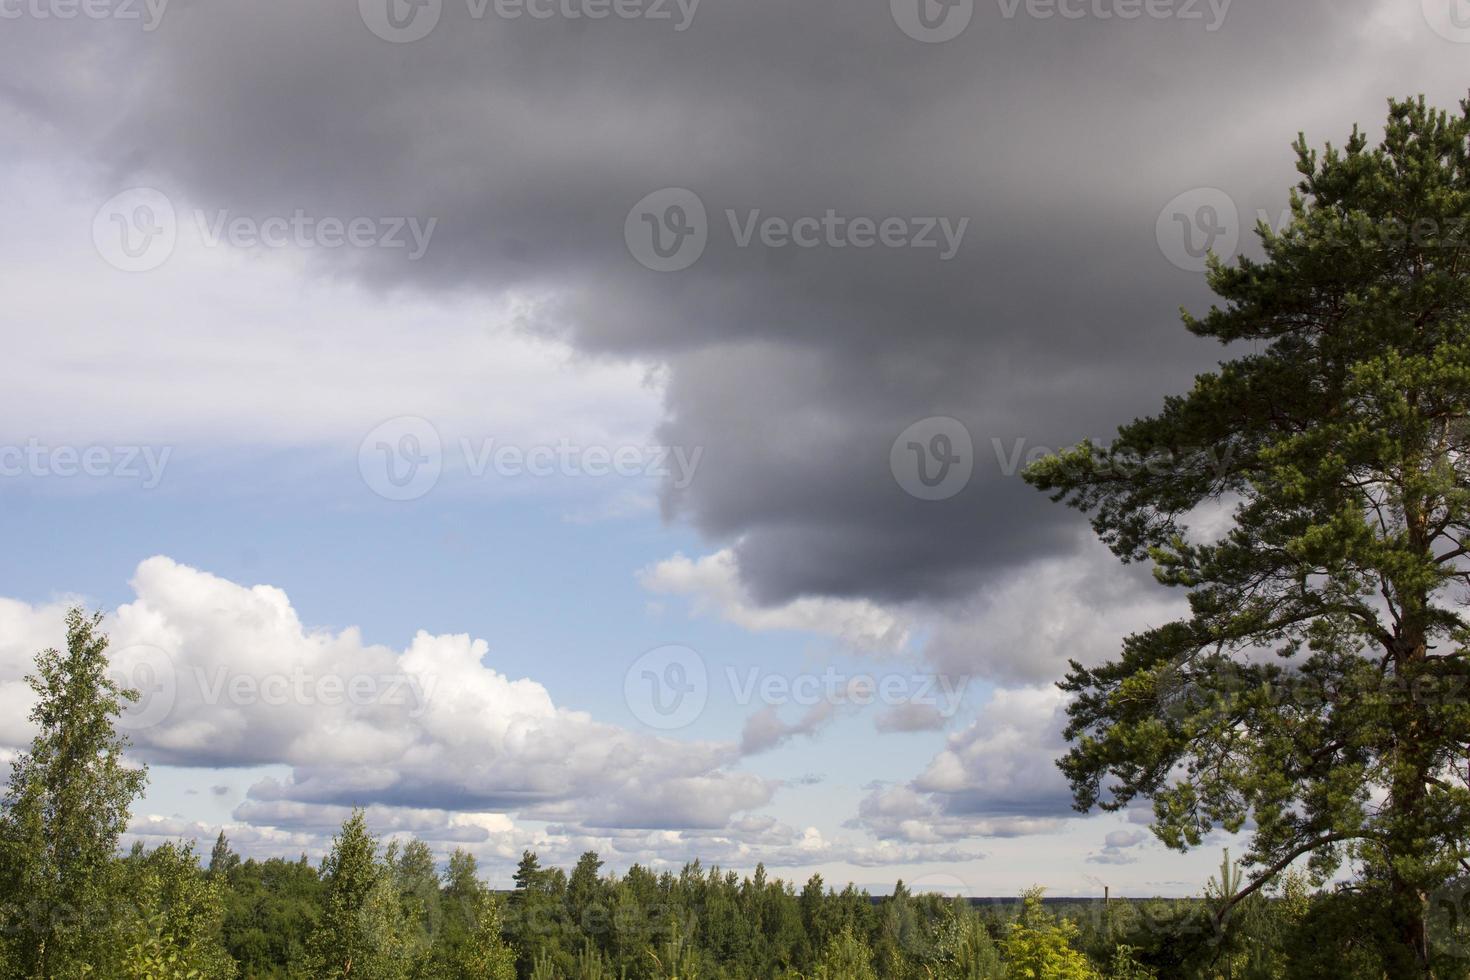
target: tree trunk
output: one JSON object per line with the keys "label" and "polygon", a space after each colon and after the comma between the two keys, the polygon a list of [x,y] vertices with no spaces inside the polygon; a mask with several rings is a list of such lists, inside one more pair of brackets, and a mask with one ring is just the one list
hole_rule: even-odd
{"label": "tree trunk", "polygon": [[1390,977],[1433,979],[1426,922],[1429,898],[1425,892],[1395,875],[1393,881],[1391,916],[1400,942],[1395,956],[1386,960]]}
{"label": "tree trunk", "polygon": [[[1428,893],[1421,883],[1408,879],[1396,861],[1406,859],[1413,864],[1424,846],[1419,824],[1425,809],[1431,763],[1424,751],[1426,727],[1421,708],[1415,699],[1419,669],[1425,664],[1428,650],[1423,630],[1413,622],[1402,639],[1396,659],[1395,679],[1408,700],[1396,730],[1396,773],[1389,798],[1391,831],[1388,838],[1391,890],[1390,918],[1399,939],[1398,954],[1392,961],[1389,976],[1433,980],[1427,924]],[[1414,615],[1427,606],[1427,598],[1412,609]]]}

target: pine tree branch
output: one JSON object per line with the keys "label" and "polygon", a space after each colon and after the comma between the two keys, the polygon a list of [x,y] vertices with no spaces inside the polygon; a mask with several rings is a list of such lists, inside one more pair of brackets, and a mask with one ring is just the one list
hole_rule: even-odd
{"label": "pine tree branch", "polygon": [[1300,856],[1316,849],[1347,840],[1368,838],[1372,836],[1364,833],[1338,833],[1326,835],[1300,845],[1260,874],[1254,877],[1251,884],[1228,899],[1216,913],[1215,922],[1217,927],[1223,924],[1224,920],[1236,905],[1263,887]]}

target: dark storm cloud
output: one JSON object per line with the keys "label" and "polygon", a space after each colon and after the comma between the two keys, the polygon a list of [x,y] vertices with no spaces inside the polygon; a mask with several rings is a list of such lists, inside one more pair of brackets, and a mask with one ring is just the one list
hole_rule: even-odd
{"label": "dark storm cloud", "polygon": [[[440,219],[429,251],[418,263],[386,251],[332,252],[323,267],[377,285],[449,293],[510,289],[549,299],[533,327],[567,334],[587,353],[655,357],[671,365],[664,441],[706,449],[697,480],[666,497],[666,510],[736,548],[745,580],[764,602],[813,593],[941,602],[969,595],[995,573],[1071,547],[1076,521],[1004,472],[1000,454],[1105,435],[1213,362],[1219,352],[1183,335],[1174,311],[1205,300],[1200,278],[1173,267],[1155,242],[1155,217],[1173,195],[1201,185],[1224,187],[1246,210],[1279,208],[1294,177],[1287,145],[1301,126],[1317,141],[1342,138],[1351,119],[1376,125],[1386,96],[1424,89],[1443,101],[1456,94],[1437,81],[1466,54],[1419,23],[1400,38],[1374,34],[1374,2],[1236,2],[1217,31],[1199,21],[1006,18],[1004,4],[978,2],[969,30],[948,44],[919,44],[897,28],[887,3],[703,0],[686,30],[655,20],[471,19],[464,0],[445,0],[442,19],[426,39],[397,45],[372,36],[353,2],[178,2],[153,33],[109,23],[6,22],[0,35],[0,92],[38,140],[69,134],[78,157],[108,172],[97,198],[146,179],[193,206],[245,214],[413,215]],[[725,210],[766,215],[968,220],[961,248],[949,262],[935,249],[738,246]],[[624,221],[635,201],[665,186],[693,189],[709,213],[709,247],[690,269],[662,274],[640,267],[624,245]],[[962,493],[937,503],[908,496],[889,472],[889,447],[907,426],[933,415],[959,418],[975,441],[975,474]]]}

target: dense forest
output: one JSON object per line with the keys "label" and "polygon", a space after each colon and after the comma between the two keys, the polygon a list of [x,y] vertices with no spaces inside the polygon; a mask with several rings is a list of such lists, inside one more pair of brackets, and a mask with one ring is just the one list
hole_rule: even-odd
{"label": "dense forest", "polygon": [[[620,876],[605,873],[598,855],[586,852],[569,873],[525,852],[508,893],[490,889],[471,854],[457,849],[443,864],[421,839],[375,839],[360,809],[343,824],[323,861],[240,858],[221,831],[207,862],[185,841],[118,853],[130,807],[146,781],[146,770],[126,765],[114,717],[135,694],[110,681],[100,618],[71,613],[66,651],[42,651],[30,680],[38,700],[31,716],[39,730],[29,751],[15,760],[0,815],[0,868],[5,924],[0,941],[0,975],[7,977],[229,978],[492,978],[686,978],[1031,978],[1035,980],[1175,978],[1382,977],[1391,926],[1374,897],[1348,886],[1313,893],[1303,875],[1288,872],[1273,889],[1242,894],[1240,873],[1227,855],[1217,876],[1192,900],[1047,902],[1039,889],[1014,902],[978,904],[961,898],[911,893],[900,883],[879,899],[849,884],[837,891],[814,874],[800,889],[757,868],[749,876],[690,863],[676,873],[633,866]],[[1446,897],[1434,931],[1440,977],[1464,976],[1470,945],[1457,902]]]}

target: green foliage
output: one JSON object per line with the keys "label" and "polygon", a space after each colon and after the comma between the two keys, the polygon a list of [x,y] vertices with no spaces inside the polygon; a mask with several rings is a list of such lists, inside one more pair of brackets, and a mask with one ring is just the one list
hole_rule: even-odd
{"label": "green foliage", "polygon": [[307,938],[315,931],[324,901],[324,886],[315,867],[302,855],[299,860],[291,861],[273,858],[263,862],[248,859],[238,864],[226,878],[225,910],[223,930],[226,947],[246,977],[278,978],[287,976],[290,965],[305,963]]}
{"label": "green foliage", "polygon": [[443,927],[435,937],[432,966],[427,975],[448,980],[514,980],[516,973],[514,951],[502,939],[503,917],[501,903],[479,879],[475,857],[458,849],[451,857],[442,893]]}
{"label": "green foliage", "polygon": [[317,928],[308,941],[308,961],[312,977],[351,977],[355,980],[403,980],[413,974],[420,951],[414,923],[403,906],[392,865],[378,859],[377,842],[368,832],[364,812],[356,809],[334,839],[332,850],[323,864],[322,875],[326,883],[325,907]]}
{"label": "green foliage", "polygon": [[1023,897],[1023,906],[1020,914],[1003,943],[1008,969],[1007,976],[1016,980],[1100,980],[1100,975],[1085,955],[1073,947],[1078,929],[1071,921],[1058,919],[1047,911],[1042,903],[1042,889],[1028,891]]}
{"label": "green foliage", "polygon": [[699,961],[695,951],[679,932],[674,932],[659,952],[650,951],[649,955],[654,967],[652,975],[660,980],[698,980],[700,974]]}
{"label": "green foliage", "polygon": [[1005,968],[999,949],[982,918],[962,905],[952,917],[937,940],[938,958],[932,975],[938,980],[1001,980],[1005,975]]}
{"label": "green foliage", "polygon": [[221,830],[212,849],[208,872],[211,879],[228,879],[231,873],[239,867],[240,861],[239,855],[232,850],[225,833]]}
{"label": "green foliage", "polygon": [[237,966],[221,941],[222,905],[220,881],[205,876],[190,845],[165,844],[145,856],[139,848],[124,864],[122,877],[130,919],[124,926],[119,974],[132,980],[229,980],[237,975]]}
{"label": "green foliage", "polygon": [[1137,950],[1127,945],[1120,945],[1115,948],[1113,956],[1107,967],[1106,974],[1108,980],[1157,980],[1157,974],[1153,969],[1141,963],[1136,957]]}
{"label": "green foliage", "polygon": [[877,980],[877,974],[873,968],[871,951],[866,943],[854,934],[849,925],[828,942],[815,976],[819,980]]}
{"label": "green foliage", "polygon": [[529,975],[532,980],[557,980],[557,974],[549,953],[543,952],[535,958]]}
{"label": "green foliage", "polygon": [[[1426,919],[1430,896],[1458,871],[1470,837],[1470,794],[1462,765],[1470,722],[1470,623],[1461,612],[1470,530],[1470,100],[1455,114],[1431,110],[1422,99],[1391,103],[1384,139],[1375,147],[1356,129],[1343,148],[1296,146],[1300,180],[1287,229],[1258,228],[1265,259],[1212,264],[1208,283],[1224,302],[1186,326],[1239,352],[1153,416],[1122,426],[1112,446],[1085,443],[1030,467],[1027,480],[1091,515],[1095,531],[1124,561],[1151,560],[1159,582],[1188,591],[1191,616],[1126,638],[1119,660],[1091,669],[1075,663],[1063,686],[1070,693],[1069,755],[1061,762],[1079,806],[1119,810],[1141,796],[1153,800],[1156,835],[1174,849],[1198,846],[1212,829],[1253,830],[1246,865],[1255,871],[1229,904],[1246,900],[1300,856],[1321,882],[1351,858],[1394,939],[1384,953],[1388,974],[1425,975],[1431,968]],[[1197,508],[1233,507],[1234,525],[1222,536],[1203,537],[1190,527]]]}
{"label": "green foliage", "polygon": [[113,936],[117,929],[115,854],[131,805],[146,784],[146,770],[130,767],[122,757],[128,741],[114,730],[114,718],[139,695],[106,677],[108,637],[99,630],[101,615],[87,616],[75,607],[66,614],[66,652],[48,649],[37,655],[35,673],[26,678],[38,700],[29,717],[38,729],[30,748],[15,761],[0,809],[0,889],[18,922],[4,933],[4,959],[15,975],[43,977],[74,974],[102,961],[116,945]]}

